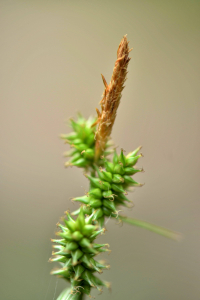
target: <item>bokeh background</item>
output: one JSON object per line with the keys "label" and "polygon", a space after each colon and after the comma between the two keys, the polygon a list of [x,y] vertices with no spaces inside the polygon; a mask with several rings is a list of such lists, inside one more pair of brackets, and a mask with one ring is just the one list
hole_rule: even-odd
{"label": "bokeh background", "polygon": [[108,231],[98,242],[108,242],[112,250],[111,255],[103,257],[111,264],[111,269],[103,273],[100,277],[112,282],[112,294],[105,290],[101,296],[94,292],[95,299],[174,300],[200,300],[200,233],[199,170],[200,166],[199,145],[200,89],[199,81],[200,11],[200,1],[189,0],[171,1],[148,0],[116,1],[74,0],[56,1],[16,1],[0,0],[0,37],[1,41],[0,54],[1,65],[0,72],[0,84],[1,114],[0,123],[1,145],[1,288],[0,300],[55,300],[66,283],[49,275],[52,265],[47,262],[52,252],[50,238],[54,237],[55,225],[66,209],[74,210],[79,204],[75,205],[68,199],[84,194],[88,189],[88,183],[81,170],[74,168],[65,169],[62,153],[69,149],[59,138],[59,133],[68,133],[67,120],[79,111],[85,116],[94,115],[103,91],[101,72],[109,82],[113,69],[118,45],[124,34],[128,34],[132,51],[128,77],[112,135],[114,142],[128,152],[142,144],[144,157],[137,166],[144,166],[145,172],[134,177],[141,182],[146,182],[144,186],[135,190],[130,196],[136,205],[133,209],[124,211],[128,216],[148,221],[182,233],[183,237],[182,242],[175,242],[139,228],[129,226],[125,224],[121,227],[111,220],[107,224]]}

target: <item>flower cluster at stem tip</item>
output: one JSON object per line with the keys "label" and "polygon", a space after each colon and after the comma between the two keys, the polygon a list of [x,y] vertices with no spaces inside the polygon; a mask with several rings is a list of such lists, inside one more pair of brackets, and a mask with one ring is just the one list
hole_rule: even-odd
{"label": "flower cluster at stem tip", "polygon": [[[90,295],[92,287],[102,291],[103,287],[110,287],[109,283],[96,277],[95,271],[101,274],[104,270],[110,267],[104,263],[96,260],[96,256],[103,252],[109,252],[108,244],[99,244],[95,242],[96,238],[105,232],[106,218],[115,218],[121,221],[144,228],[170,238],[177,240],[181,236],[172,231],[140,220],[128,218],[119,214],[119,207],[130,207],[131,201],[127,196],[132,187],[139,187],[143,185],[134,180],[132,176],[137,173],[143,171],[142,167],[137,169],[136,164],[142,155],[140,152],[141,146],[126,155],[122,148],[119,154],[114,147],[110,136],[116,116],[117,110],[121,99],[127,74],[127,69],[130,59],[129,55],[130,51],[126,36],[124,36],[119,45],[117,53],[117,58],[109,85],[102,74],[103,83],[105,88],[100,102],[101,108],[101,112],[97,109],[97,118],[92,118],[86,119],[79,113],[77,120],[70,119],[70,125],[73,131],[69,134],[62,134],[61,138],[70,145],[71,149],[64,155],[70,158],[65,164],[66,167],[71,166],[82,168],[90,183],[89,190],[85,195],[71,199],[80,203],[80,207],[72,213],[66,212],[67,219],[64,217],[62,224],[58,223],[59,230],[56,234],[61,238],[57,239],[52,239],[54,250],[50,262],[59,262],[60,268],[52,270],[51,274],[62,278],[71,284],[71,288],[66,288],[59,296],[56,300],[83,300],[85,295]],[[113,154],[112,159],[109,154]]]}

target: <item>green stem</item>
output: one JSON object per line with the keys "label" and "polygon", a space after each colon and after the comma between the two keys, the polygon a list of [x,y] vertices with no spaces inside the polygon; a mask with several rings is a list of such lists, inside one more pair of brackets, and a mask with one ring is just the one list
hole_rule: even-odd
{"label": "green stem", "polygon": [[84,300],[85,298],[85,294],[81,292],[82,291],[75,293],[77,294],[71,294],[71,290],[70,288],[66,288],[66,289],[62,291],[62,292],[57,299],[58,300],[64,300],[62,299],[69,300]]}
{"label": "green stem", "polygon": [[144,221],[136,219],[126,218],[128,217],[119,216],[118,218],[122,220],[123,222],[140,227],[148,230],[166,237],[177,241],[180,241],[181,237],[181,234],[177,232],[161,227]]}

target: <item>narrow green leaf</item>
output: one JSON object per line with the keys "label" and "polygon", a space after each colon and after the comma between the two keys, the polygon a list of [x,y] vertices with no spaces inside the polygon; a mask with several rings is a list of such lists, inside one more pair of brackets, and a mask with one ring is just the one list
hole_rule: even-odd
{"label": "narrow green leaf", "polygon": [[119,220],[120,219],[126,223],[140,227],[141,227],[148,230],[174,240],[179,241],[181,238],[181,234],[171,230],[155,225],[141,220],[128,218],[127,217],[119,216]]}

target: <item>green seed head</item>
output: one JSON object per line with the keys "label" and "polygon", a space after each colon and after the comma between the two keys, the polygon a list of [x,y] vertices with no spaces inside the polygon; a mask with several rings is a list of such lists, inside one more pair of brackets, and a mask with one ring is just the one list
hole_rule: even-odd
{"label": "green seed head", "polygon": [[92,210],[93,214],[93,220],[97,221],[101,229],[104,225],[105,217],[117,217],[117,210],[119,206],[123,206],[127,207],[129,205],[125,202],[131,202],[125,195],[127,190],[132,186],[137,187],[142,185],[135,181],[131,176],[138,172],[142,171],[142,169],[136,169],[132,167],[138,160],[142,155],[137,155],[137,153],[140,149],[140,147],[134,151],[125,156],[122,149],[118,156],[116,151],[114,151],[113,158],[113,162],[107,161],[109,159],[103,158],[105,170],[102,167],[94,166],[96,173],[97,174],[92,176],[87,174],[85,175],[89,180],[91,186],[87,196],[79,197],[73,199],[82,203],[83,203]]}
{"label": "green seed head", "polygon": [[[79,114],[77,120],[70,119],[70,126],[74,131],[68,134],[63,134],[59,136],[74,149],[68,152],[65,156],[71,157],[69,161],[65,165],[66,167],[71,166],[76,166],[80,168],[88,169],[94,165],[95,150],[95,136],[96,126],[92,126],[96,119],[94,118],[90,118],[87,120],[81,116]],[[113,150],[105,150],[104,156],[109,155]],[[103,161],[102,159],[99,159],[98,164],[102,165]],[[106,148],[110,146],[108,141],[108,145]]]}
{"label": "green seed head", "polygon": [[95,271],[102,273],[103,269],[108,267],[99,263],[94,259],[95,255],[108,250],[104,244],[94,244],[94,240],[97,236],[105,231],[104,229],[98,230],[98,226],[92,224],[95,217],[96,212],[86,218],[85,219],[83,208],[81,208],[78,216],[75,221],[68,212],[66,212],[68,220],[64,219],[65,225],[58,224],[58,227],[62,230],[57,234],[63,238],[59,240],[51,240],[55,243],[54,248],[58,248],[58,252],[52,252],[53,256],[49,261],[56,262],[60,262],[61,268],[52,271],[51,274],[56,275],[65,279],[71,282],[72,291],[76,291],[78,286],[83,288],[82,292],[87,294],[93,286],[98,289],[100,289],[108,284],[103,281],[100,281],[94,274]]}

